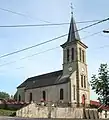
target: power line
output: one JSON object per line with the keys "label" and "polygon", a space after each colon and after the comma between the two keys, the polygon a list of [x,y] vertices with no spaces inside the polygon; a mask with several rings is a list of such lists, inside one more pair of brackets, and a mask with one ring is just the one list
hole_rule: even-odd
{"label": "power line", "polygon": [[[4,26],[0,26],[1,27],[27,27],[40,26],[45,26],[56,25],[60,25],[71,24],[69,23],[60,23],[56,24],[41,24],[37,25],[39,24],[35,25],[11,25],[7,26],[9,25]],[[8,9],[2,8],[0,6],[0,10],[7,12],[8,12],[18,15],[32,19],[36,20],[36,19],[26,14],[18,12],[13,11]],[[78,23],[85,23],[94,22],[101,21],[99,20],[87,20],[89,21],[75,22]],[[37,18],[38,19],[43,22],[47,23],[51,23],[51,22]]]}
{"label": "power line", "polygon": [[[105,46],[98,47],[98,49],[103,49],[101,48],[109,47],[109,45],[103,45]],[[20,67],[14,69],[17,70],[25,68],[25,66]],[[32,57],[36,55],[34,55],[32,56],[31,54],[31,58]],[[41,52],[41,55],[43,53],[45,52]],[[37,53],[37,55],[40,54],[40,53]],[[28,58],[28,56],[26,57],[24,58]],[[50,50],[46,51],[47,52]],[[58,46],[57,48],[59,48]],[[55,47],[54,49],[56,49]],[[53,49],[52,48],[52,50],[53,50]],[[17,62],[17,61],[16,60],[16,62]],[[11,64],[11,63],[10,62],[10,64]],[[0,64],[0,66],[1,66],[1,65]],[[30,56],[29,56],[29,57],[30,57]]]}
{"label": "power line", "polygon": [[[85,38],[91,37],[100,33],[104,31],[102,30],[97,32],[96,32],[82,38],[83,39],[87,39]],[[109,28],[105,29],[108,30]]]}
{"label": "power line", "polygon": [[[21,53],[20,52],[28,50],[41,45],[51,42],[64,37],[68,35],[69,34],[65,34],[63,35],[62,35],[58,37],[56,37],[50,40],[37,44],[23,49],[21,49],[17,51],[12,52],[4,55],[0,56],[0,58],[3,58],[17,53]],[[77,32],[88,28],[96,25],[106,21],[109,20],[109,18],[105,18],[107,19],[104,19],[98,22],[91,24],[80,29],[74,32]]]}
{"label": "power line", "polygon": [[[57,47],[45,50],[46,51],[39,52],[25,57],[20,58],[19,60],[24,60],[28,58],[33,57],[37,55],[43,54],[43,53],[54,50],[58,48],[60,48],[60,46],[57,46]],[[85,39],[93,36],[98,34],[102,32],[103,31],[100,31],[93,33],[89,35],[82,38],[80,39]],[[12,61],[4,64],[0,64],[0,67],[12,64],[17,62],[18,60],[14,61]],[[106,47],[109,47],[109,45],[106,45],[99,47],[99,49]],[[105,30],[108,30],[109,28],[107,29]]]}
{"label": "power line", "polygon": [[17,62],[15,61],[10,61],[12,62],[3,63],[5,64],[0,64],[0,67],[8,65],[15,63]]}
{"label": "power line", "polygon": [[24,66],[16,68],[16,70],[18,70],[24,68]]}
{"label": "power line", "polygon": [[3,58],[14,54],[19,53],[23,51],[25,51],[29,49],[31,49],[38,46],[45,44],[50,42],[64,37],[68,35],[69,34],[65,34],[63,35],[62,35],[58,37],[56,37],[50,40],[37,44],[23,49],[17,50],[19,51],[15,51],[11,53],[10,53],[0,56],[0,58]]}
{"label": "power line", "polygon": [[98,31],[100,32],[96,32],[84,37],[81,39],[85,39],[93,36],[98,34],[102,32],[103,31]]}
{"label": "power line", "polygon": [[[39,24],[33,25],[27,25],[29,24],[25,25],[2,25],[4,26],[1,25],[0,27],[30,27],[43,26],[50,26],[54,25],[52,26],[58,25],[62,25],[71,24],[69,23],[57,23],[55,24],[41,24],[37,25]],[[28,15],[23,13],[17,12],[4,8],[1,8],[0,6],[0,10],[11,13],[25,17],[27,17],[27,18],[36,20],[36,19]],[[83,23],[96,22],[101,20],[88,20],[90,21],[86,21],[76,22],[77,23]],[[46,20],[44,20],[37,18],[38,19],[43,22],[48,23],[52,23]]]}
{"label": "power line", "polygon": [[[44,51],[33,54],[25,57],[20,58],[19,60],[20,60],[23,60],[28,58],[33,57],[37,55],[42,54],[46,52],[51,51],[55,49],[60,48],[60,46],[55,47],[50,49],[48,49]],[[0,64],[0,67],[12,64],[17,62],[18,60],[15,61],[8,62],[4,64]]]}
{"label": "power line", "polygon": [[[33,57],[40,54],[50,51],[61,47],[59,46],[57,46],[57,47],[46,50],[35,54],[24,57],[19,60],[21,60],[31,57]],[[80,39],[85,39],[93,36],[98,34],[102,32],[102,30],[97,32],[96,32],[82,38]],[[103,48],[105,46],[102,46],[98,48]],[[108,44],[107,46],[109,46]],[[13,60],[13,62],[14,62],[14,61]]]}
{"label": "power line", "polygon": [[[67,25],[71,23],[53,23],[55,24],[49,23],[51,24],[26,24],[12,25],[0,25],[1,28],[15,28],[28,27],[39,27],[52,26],[56,26]],[[99,20],[93,20],[91,21],[85,21],[77,22],[74,24],[84,23],[95,22]]]}
{"label": "power line", "polygon": [[[57,46],[57,47],[46,50],[41,52],[37,53],[24,57],[20,58],[19,60],[24,60],[28,58],[34,57],[34,56],[42,54],[46,52],[48,52],[54,50],[58,48],[60,48],[60,46]],[[100,32],[96,32],[90,35],[84,37],[81,39],[85,39],[93,36],[98,34],[102,32],[103,31],[98,31]],[[4,64],[0,64],[0,68],[1,67],[12,64],[17,62],[18,60],[15,61],[12,61]],[[96,49],[101,49],[107,47],[109,47],[109,45],[106,45],[102,46]],[[25,67],[20,67],[20,69],[21,69]],[[107,30],[108,30],[108,29],[107,28]],[[16,69],[17,69],[17,68],[16,67]]]}
{"label": "power line", "polygon": [[[53,48],[21,58],[19,60],[23,60],[30,57],[33,57],[35,56],[61,47],[60,46]],[[16,63],[18,60],[17,61],[11,61],[11,62],[8,62],[4,64],[0,64],[0,67],[2,67],[2,66],[10,65],[10,64]],[[88,38],[88,37],[90,37],[96,34],[96,33],[94,33],[88,36],[84,37],[82,39]],[[98,31],[97,33],[99,33]],[[101,31],[100,31],[101,32]]]}
{"label": "power line", "polygon": [[38,53],[27,56],[20,59],[21,60],[35,56],[41,54],[55,49],[60,48],[60,46],[57,46],[57,47],[46,50]]}
{"label": "power line", "polygon": [[[0,10],[7,12],[12,13],[16,15],[23,16],[23,17],[27,17],[27,18],[36,20],[36,19],[28,15],[23,13],[17,12],[4,8],[1,8],[0,6]],[[42,25],[44,24],[40,25],[42,24],[38,25],[14,25],[6,26],[8,25],[4,26],[0,26],[1,27],[27,27],[40,26],[50,26],[50,24],[46,25],[47,24]],[[89,21],[75,22],[78,23],[85,23],[94,22],[101,21],[99,20],[87,20]],[[46,20],[44,20],[37,18],[39,20],[46,23],[50,23],[52,23]],[[70,23],[63,23],[59,24],[53,24],[54,25],[59,25],[68,24]],[[52,24],[51,24],[51,25],[52,25]]]}
{"label": "power line", "polygon": [[[0,10],[7,12],[12,13],[16,15],[22,16],[30,19],[36,20],[36,19],[26,14],[18,12],[13,11],[8,9],[2,8],[0,6]],[[49,23],[51,22],[47,21],[37,18],[38,20],[44,22]]]}

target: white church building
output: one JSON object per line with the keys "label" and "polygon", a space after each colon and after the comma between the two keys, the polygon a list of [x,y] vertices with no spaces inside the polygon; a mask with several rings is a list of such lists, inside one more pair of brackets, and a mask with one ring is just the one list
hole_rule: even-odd
{"label": "white church building", "polygon": [[65,43],[61,45],[61,46],[63,50],[63,69],[61,70],[48,73],[36,76],[31,77],[26,80],[21,84],[17,87],[17,100],[20,101],[30,102],[33,101],[39,102],[42,100],[44,101],[59,102],[76,104],[78,106],[82,104],[90,104],[90,87],[88,81],[88,75],[86,59],[86,48],[88,48],[81,40],[77,29],[76,24],[72,15],[68,36],[68,38]]}

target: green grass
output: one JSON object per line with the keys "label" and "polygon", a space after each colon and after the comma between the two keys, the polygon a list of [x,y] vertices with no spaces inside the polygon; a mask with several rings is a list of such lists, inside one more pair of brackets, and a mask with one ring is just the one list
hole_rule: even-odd
{"label": "green grass", "polygon": [[0,109],[0,116],[15,116],[16,114],[15,115],[16,111],[3,109]]}

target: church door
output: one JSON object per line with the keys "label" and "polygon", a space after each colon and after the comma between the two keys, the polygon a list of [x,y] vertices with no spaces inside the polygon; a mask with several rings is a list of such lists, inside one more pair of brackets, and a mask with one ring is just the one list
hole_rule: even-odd
{"label": "church door", "polygon": [[85,95],[83,93],[82,98],[82,105],[85,105]]}

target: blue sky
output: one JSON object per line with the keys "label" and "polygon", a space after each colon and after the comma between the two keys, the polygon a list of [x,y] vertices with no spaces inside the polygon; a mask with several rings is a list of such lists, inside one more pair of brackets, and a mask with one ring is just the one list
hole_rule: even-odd
{"label": "blue sky", "polygon": [[[76,22],[80,21],[95,20],[101,20],[109,17],[108,11],[109,1],[105,0],[105,2],[102,0],[90,0],[92,1],[84,0],[38,0],[17,0],[19,1],[11,0],[0,0],[0,8],[8,9],[17,12],[27,15],[25,17],[0,10],[0,25],[4,25],[27,24],[38,24],[47,23],[43,21],[48,21],[51,23],[55,23],[70,22],[70,3],[72,2],[74,9],[74,16]],[[32,49],[24,52],[0,59],[0,91],[5,91],[11,93],[9,94],[14,94],[16,91],[16,87],[22,82],[29,77],[48,72],[57,70],[62,69],[62,49],[61,47],[57,49],[38,55],[24,60],[20,60],[20,58],[37,53],[59,46],[67,40],[67,36],[63,38],[58,40],[38,47]],[[4,54],[18,50],[50,39],[60,36],[60,35],[68,33],[69,25],[64,25],[62,26],[37,27],[19,28],[0,28],[0,55],[4,55]],[[109,46],[105,45],[109,45],[109,34],[100,33],[94,36],[83,39],[82,38],[89,35],[109,28],[109,23],[107,22],[95,26],[91,28],[86,29],[80,32],[80,36],[83,42],[89,47],[87,50],[87,62],[88,66],[89,80],[93,73],[97,73],[100,63],[109,63],[109,55],[108,57]],[[91,99],[96,99],[97,97],[95,93],[91,90]],[[77,24],[78,29],[83,27],[91,23],[83,24]],[[16,61],[15,63],[3,66],[1,65],[12,61]],[[106,47],[101,48],[102,46]]]}

